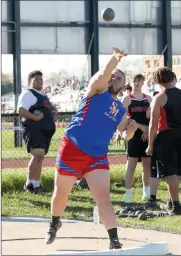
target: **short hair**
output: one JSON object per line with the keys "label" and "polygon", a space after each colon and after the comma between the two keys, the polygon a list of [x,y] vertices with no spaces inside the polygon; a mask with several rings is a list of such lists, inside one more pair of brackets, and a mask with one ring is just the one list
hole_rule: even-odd
{"label": "short hair", "polygon": [[155,71],[153,73],[153,79],[156,84],[166,84],[171,83],[174,79],[174,75],[172,71],[172,70],[167,67],[161,67],[159,68]]}
{"label": "short hair", "polygon": [[177,79],[176,74],[173,72],[174,79]]}
{"label": "short hair", "polygon": [[37,75],[43,76],[43,73],[42,72],[38,70],[35,70],[31,72],[28,74],[28,86],[30,83],[32,78],[33,78]]}
{"label": "short hair", "polygon": [[119,72],[123,75],[124,79],[125,82],[126,78],[124,72],[117,68],[116,68],[112,71],[118,71]]}
{"label": "short hair", "polygon": [[119,72],[125,77],[125,76],[124,72],[117,68],[115,70]]}
{"label": "short hair", "polygon": [[140,80],[145,81],[145,77],[140,73],[136,74],[132,77],[133,83],[136,79]]}

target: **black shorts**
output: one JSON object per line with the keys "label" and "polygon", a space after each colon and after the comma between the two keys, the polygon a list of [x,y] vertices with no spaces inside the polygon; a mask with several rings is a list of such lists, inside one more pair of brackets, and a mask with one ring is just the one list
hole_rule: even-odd
{"label": "black shorts", "polygon": [[173,130],[168,130],[160,132],[156,137],[154,144],[154,149],[153,154],[151,158],[151,177],[156,178],[161,178],[173,175],[176,175],[181,176],[181,132],[177,129],[171,129]]}
{"label": "black shorts", "polygon": [[45,150],[45,154],[47,154],[49,149],[52,137],[54,135],[55,131],[56,130],[46,130],[38,129],[36,126],[36,129],[31,127],[27,127],[24,129],[23,138],[27,147],[27,152],[30,153],[32,149],[39,148],[39,149],[43,149]]}
{"label": "black shorts", "polygon": [[148,141],[143,141],[141,138],[141,137],[143,133],[141,130],[137,130],[134,135],[132,139],[127,142],[127,155],[128,157],[139,158],[139,159],[143,157],[148,157],[145,152],[148,146]]}

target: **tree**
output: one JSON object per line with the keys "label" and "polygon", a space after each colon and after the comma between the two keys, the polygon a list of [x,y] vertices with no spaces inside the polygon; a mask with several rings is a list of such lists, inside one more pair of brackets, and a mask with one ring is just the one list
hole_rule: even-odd
{"label": "tree", "polygon": [[3,73],[2,74],[1,79],[1,83],[2,85],[7,84],[13,83],[12,82],[12,78],[11,74]]}

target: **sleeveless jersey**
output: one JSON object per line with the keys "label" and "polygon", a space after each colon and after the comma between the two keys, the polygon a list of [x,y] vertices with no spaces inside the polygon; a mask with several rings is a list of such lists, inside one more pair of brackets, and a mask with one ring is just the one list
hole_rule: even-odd
{"label": "sleeveless jersey", "polygon": [[138,123],[144,125],[148,125],[149,123],[149,119],[147,119],[146,114],[147,111],[150,105],[149,101],[148,100],[144,94],[142,99],[138,99],[136,98],[131,94],[129,94],[130,100],[131,98],[131,103],[128,108],[128,118],[130,118],[134,120]]}
{"label": "sleeveless jersey", "polygon": [[66,132],[67,137],[81,150],[85,153],[90,155],[96,157],[102,156],[108,153],[108,147],[109,143],[121,120],[126,111],[119,100],[113,98],[108,90],[101,94],[95,95],[91,97],[84,97],[81,102],[79,109],[67,129]]}
{"label": "sleeveless jersey", "polygon": [[51,103],[46,95],[42,95],[32,89],[28,89],[37,99],[37,100],[36,104],[30,107],[29,111],[32,113],[36,110],[40,110],[44,115],[44,118],[39,121],[34,121],[29,119],[23,120],[22,119],[22,124],[24,127],[29,126],[29,127],[31,126],[39,128],[43,130],[51,130],[55,131],[55,124],[53,112],[53,107]]}
{"label": "sleeveless jersey", "polygon": [[181,90],[177,88],[170,88],[165,91],[165,93],[167,96],[167,101],[165,105],[161,108],[160,116],[158,124],[158,132],[163,131],[168,129],[179,128],[181,129]]}

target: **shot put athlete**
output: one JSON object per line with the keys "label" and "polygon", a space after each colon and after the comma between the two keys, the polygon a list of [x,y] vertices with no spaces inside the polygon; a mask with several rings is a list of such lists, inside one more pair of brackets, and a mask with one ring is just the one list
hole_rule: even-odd
{"label": "shot put athlete", "polygon": [[121,102],[117,98],[118,93],[124,89],[125,79],[123,72],[115,68],[117,64],[125,55],[123,51],[113,48],[114,52],[104,69],[95,74],[90,81],[89,85],[89,89],[86,95],[82,100],[78,111],[66,131],[65,135],[62,140],[56,162],[57,166],[55,177],[55,186],[51,204],[51,219],[45,242],[50,245],[55,239],[57,230],[62,226],[60,218],[67,205],[68,196],[71,191],[73,186],[77,179],[84,177],[87,181],[90,191],[95,199],[99,212],[100,218],[108,233],[110,240],[110,249],[118,249],[122,247],[118,238],[116,217],[110,199],[110,180],[109,163],[107,157],[109,143],[113,135],[117,129],[127,139],[131,139],[137,128],[137,123],[133,120],[127,121],[126,114]]}

